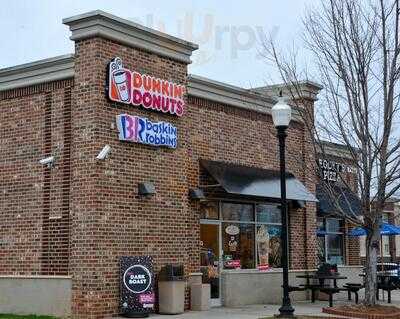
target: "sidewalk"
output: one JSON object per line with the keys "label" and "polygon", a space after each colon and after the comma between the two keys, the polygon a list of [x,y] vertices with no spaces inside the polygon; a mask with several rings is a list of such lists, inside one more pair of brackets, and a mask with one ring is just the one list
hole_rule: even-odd
{"label": "sidewalk", "polygon": [[[275,316],[273,315],[278,314],[280,305],[253,305],[234,308],[227,308],[223,307],[211,308],[210,310],[201,312],[197,311],[188,311],[179,315],[164,315],[154,314],[149,317],[152,319],[256,319]],[[325,317],[333,317],[338,318],[338,316],[332,316],[322,313],[322,308],[327,307],[329,302],[325,301],[316,301],[314,304],[309,301],[301,301],[293,304],[296,315],[309,315]],[[334,301],[334,305],[349,304],[354,303],[354,299],[352,302],[347,301],[347,292],[343,292],[336,295]],[[392,291],[392,305],[400,307],[400,291]],[[387,297],[385,294],[385,301],[380,300],[380,304],[387,305]],[[360,291],[360,302],[362,302],[364,296],[362,291]],[[120,318],[118,317],[113,317],[113,319]]]}
{"label": "sidewalk", "polygon": [[[180,315],[153,315],[149,318],[166,319],[201,319],[205,318],[210,319],[256,319],[266,317],[271,317],[279,313],[279,305],[253,305],[249,306],[234,308],[223,308],[225,307],[211,308],[209,311],[199,312],[190,311]],[[303,302],[298,302],[294,305],[296,315],[312,315],[329,316],[325,314],[322,314],[321,310],[326,304],[326,302],[317,302],[313,304],[308,301]]]}

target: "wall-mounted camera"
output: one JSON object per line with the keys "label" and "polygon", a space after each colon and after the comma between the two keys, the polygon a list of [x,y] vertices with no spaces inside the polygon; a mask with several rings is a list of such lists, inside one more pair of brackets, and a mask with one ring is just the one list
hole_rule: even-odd
{"label": "wall-mounted camera", "polygon": [[111,147],[109,145],[105,145],[101,151],[99,153],[96,158],[98,160],[102,160],[106,159],[109,154],[111,150]]}
{"label": "wall-mounted camera", "polygon": [[47,167],[51,168],[54,164],[55,159],[54,156],[51,156],[44,158],[38,161],[42,165],[47,165]]}

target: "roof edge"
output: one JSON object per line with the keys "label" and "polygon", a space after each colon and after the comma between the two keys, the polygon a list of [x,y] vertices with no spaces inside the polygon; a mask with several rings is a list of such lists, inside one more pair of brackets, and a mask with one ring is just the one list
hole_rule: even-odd
{"label": "roof edge", "polygon": [[[323,88],[323,86],[315,82],[308,80],[303,80],[305,81],[300,81],[295,84],[287,84],[283,83],[268,85],[262,87],[258,87],[253,89],[254,91],[266,94],[278,96],[279,91],[283,90],[283,94],[288,96],[293,95],[295,99],[298,98],[303,98],[308,99],[314,101],[318,100],[317,96]],[[301,96],[298,96],[297,92],[293,92],[291,91],[294,86],[298,86],[298,90],[301,90]]]}
{"label": "roof edge", "polygon": [[[354,160],[354,157],[352,153],[346,145],[332,142],[323,140],[319,142],[319,147],[317,147],[317,152],[318,154],[332,156],[349,160]],[[358,149],[353,148],[356,153]]]}
{"label": "roof edge", "polygon": [[63,23],[69,26],[72,34],[70,39],[74,41],[82,40],[94,37],[101,37],[107,39],[126,45],[180,61],[187,64],[191,63],[190,57],[193,51],[198,49],[198,45],[193,43],[144,26],[129,20],[124,19],[100,10],[96,10],[62,19]]}
{"label": "roof edge", "polygon": [[66,79],[74,77],[74,55],[72,54],[58,56],[5,68],[0,70],[0,91],[4,91],[48,82]]}
{"label": "roof edge", "polygon": [[[235,107],[266,114],[271,114],[271,110],[276,101],[274,98],[243,88],[229,84],[217,81],[204,77],[196,75],[189,75],[188,78],[187,91],[189,96],[196,97]],[[299,112],[294,107],[293,112],[293,120],[300,122],[303,122]]]}

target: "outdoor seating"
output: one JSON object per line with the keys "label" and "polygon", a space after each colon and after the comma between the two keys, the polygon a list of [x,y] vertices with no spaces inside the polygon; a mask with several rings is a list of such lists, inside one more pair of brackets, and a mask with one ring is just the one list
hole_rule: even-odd
{"label": "outdoor seating", "polygon": [[364,285],[357,283],[347,283],[343,286],[343,290],[347,291],[348,293],[348,300],[351,301],[351,293],[354,293],[355,297],[355,303],[358,304],[359,298],[359,297],[358,293],[360,289],[364,288]]}
{"label": "outdoor seating", "polygon": [[[307,280],[305,284],[301,284],[300,287],[304,287],[304,290],[311,290],[311,302],[314,303],[316,296],[316,292],[321,291],[329,296],[329,304],[331,308],[333,304],[333,295],[341,291],[346,290],[346,291],[350,288],[339,288],[337,284],[337,280],[344,279],[348,278],[340,275],[337,271],[337,266],[324,263],[320,266],[315,274],[298,275],[297,278],[302,278]],[[358,295],[356,296],[357,300],[358,300]],[[309,281],[312,280],[312,282]]]}
{"label": "outdoor seating", "polygon": [[319,289],[322,292],[328,295],[329,297],[329,307],[333,307],[333,295],[340,292],[342,289],[343,288],[333,287],[327,287]]}
{"label": "outdoor seating", "polygon": [[397,289],[397,287],[391,280],[391,278],[388,278],[388,280],[384,280],[378,283],[378,285],[376,295],[377,300],[379,300],[379,289],[380,289],[387,292],[388,296],[388,303],[391,303],[391,291]]}
{"label": "outdoor seating", "polygon": [[289,287],[289,292],[300,291],[304,291],[308,288],[305,287],[297,286],[289,286],[288,289]]}

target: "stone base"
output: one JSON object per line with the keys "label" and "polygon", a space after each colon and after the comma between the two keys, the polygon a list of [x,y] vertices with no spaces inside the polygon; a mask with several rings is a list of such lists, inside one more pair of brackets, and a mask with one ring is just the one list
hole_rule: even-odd
{"label": "stone base", "polygon": [[186,283],[183,281],[161,281],[158,283],[159,293],[159,314],[180,314],[184,312],[185,292],[185,287]]}
{"label": "stone base", "polygon": [[205,311],[210,309],[210,301],[211,295],[210,297],[211,291],[210,284],[192,284],[191,287],[191,309],[194,311]]}

